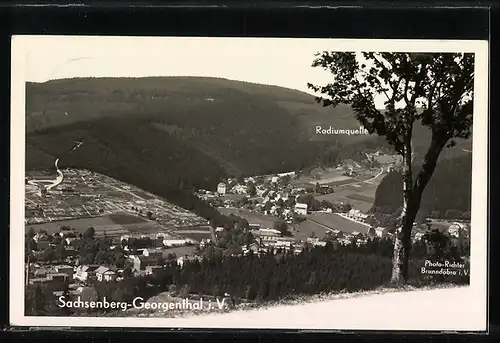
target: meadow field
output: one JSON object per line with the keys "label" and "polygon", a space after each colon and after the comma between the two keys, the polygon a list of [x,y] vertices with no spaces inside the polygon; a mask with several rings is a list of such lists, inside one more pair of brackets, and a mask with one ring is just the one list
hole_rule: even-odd
{"label": "meadow field", "polygon": [[335,192],[328,194],[315,197],[318,201],[324,200],[332,202],[346,202],[350,204],[355,208],[361,210],[362,212],[366,212],[370,210],[374,202],[376,190],[379,182],[378,179],[371,183],[365,182],[361,182],[356,184],[346,185],[342,187],[335,188]]}
{"label": "meadow field", "polygon": [[323,238],[328,231],[329,231],[326,227],[315,222],[310,220],[306,220],[298,224],[295,224],[290,227],[290,230],[295,238],[299,240],[305,240],[310,237],[314,237]]}
{"label": "meadow field", "polygon": [[336,214],[332,213],[314,213],[307,216],[308,220],[318,223],[319,225],[323,225],[331,229],[344,231],[342,232],[347,233],[351,233],[355,231],[361,232],[363,233],[367,231],[368,227],[364,225],[355,222],[344,218]]}

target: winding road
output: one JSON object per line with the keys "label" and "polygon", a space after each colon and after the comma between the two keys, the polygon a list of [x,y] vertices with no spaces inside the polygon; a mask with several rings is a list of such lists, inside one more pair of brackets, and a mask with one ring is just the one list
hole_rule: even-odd
{"label": "winding road", "polygon": [[57,170],[58,175],[57,177],[52,184],[47,187],[47,191],[49,191],[53,188],[57,186],[63,182],[64,176],[63,174],[58,167],[59,157],[55,162],[55,166]]}
{"label": "winding road", "polygon": [[[48,191],[62,183],[64,176],[63,174],[58,167],[58,165],[59,157],[55,162],[55,166],[57,170],[58,175],[55,180],[49,181],[51,180],[30,180],[29,179],[28,184],[36,186],[41,188],[44,187]],[[47,186],[42,185],[40,184],[45,184],[43,183],[51,183]]]}

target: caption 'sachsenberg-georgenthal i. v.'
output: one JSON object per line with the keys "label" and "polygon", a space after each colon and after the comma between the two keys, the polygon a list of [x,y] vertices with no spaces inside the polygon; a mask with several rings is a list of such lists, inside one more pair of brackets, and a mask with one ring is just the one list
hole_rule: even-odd
{"label": "caption 'sachsenberg-georgenthal i. v.'", "polygon": [[484,41],[462,41],[156,37],[13,36],[12,47],[12,99],[10,316],[12,325],[27,326],[392,330],[485,331],[487,327],[487,150],[488,124],[488,44]]}

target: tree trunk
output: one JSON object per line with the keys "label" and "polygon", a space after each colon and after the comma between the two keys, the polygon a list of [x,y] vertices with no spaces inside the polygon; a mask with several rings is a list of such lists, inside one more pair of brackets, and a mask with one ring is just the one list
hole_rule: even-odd
{"label": "tree trunk", "polygon": [[397,230],[395,236],[393,258],[393,267],[391,279],[391,283],[395,285],[400,285],[408,281],[408,269],[411,246],[411,235],[413,224],[419,209],[423,192],[435,169],[439,155],[448,140],[445,136],[433,134],[431,143],[425,157],[424,162],[414,184],[412,183],[411,160],[411,149],[405,148],[403,159],[403,210],[401,216],[401,225]]}
{"label": "tree trunk", "polygon": [[403,153],[403,203],[402,212],[400,216],[401,222],[401,226],[396,230],[394,243],[393,262],[393,267],[391,279],[391,284],[398,285],[403,283],[407,280],[408,270],[408,265],[411,242],[411,229],[418,207],[415,211],[415,207],[412,201],[413,190],[412,171],[412,158],[411,135],[405,141]]}

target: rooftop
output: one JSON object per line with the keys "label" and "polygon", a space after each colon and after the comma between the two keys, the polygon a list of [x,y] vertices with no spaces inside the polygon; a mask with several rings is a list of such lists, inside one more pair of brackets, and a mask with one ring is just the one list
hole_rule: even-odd
{"label": "rooftop", "polygon": [[100,267],[96,269],[96,273],[102,274],[110,270],[110,268],[102,266],[100,266]]}

